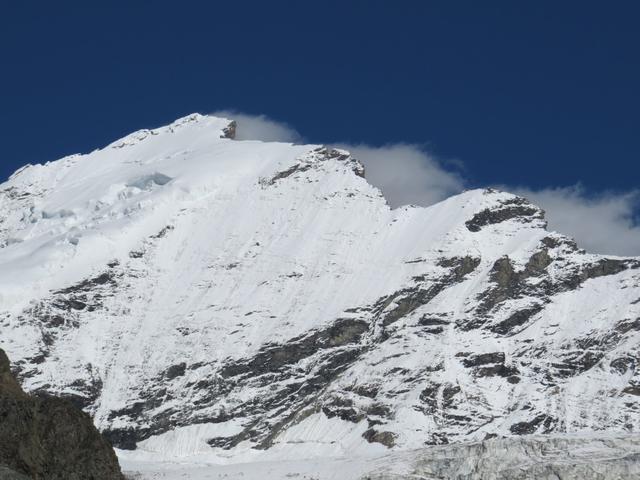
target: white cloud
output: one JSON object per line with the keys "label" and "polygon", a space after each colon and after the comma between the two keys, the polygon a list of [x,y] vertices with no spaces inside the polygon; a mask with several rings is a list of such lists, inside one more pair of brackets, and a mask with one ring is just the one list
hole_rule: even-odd
{"label": "white cloud", "polygon": [[350,151],[365,167],[365,176],[370,183],[380,188],[390,205],[395,208],[402,205],[411,204],[427,206],[438,202],[463,190],[464,182],[460,175],[452,171],[448,171],[438,160],[417,146],[408,144],[396,144],[379,147],[343,144],[339,147]]}
{"label": "white cloud", "polygon": [[640,226],[634,223],[634,211],[640,204],[640,192],[608,193],[591,196],[580,186],[559,188],[550,188],[535,191],[527,188],[513,188],[509,191],[526,197],[533,203],[545,209],[550,228],[575,238],[579,245],[593,253],[621,255],[640,255]]}
{"label": "white cloud", "polygon": [[[502,186],[501,188],[526,197],[546,210],[549,228],[573,237],[586,250],[595,253],[622,255],[640,255],[640,226],[634,222],[633,213],[640,205],[640,191],[591,195],[579,186],[535,190],[525,187]],[[382,190],[390,205],[396,207],[406,204],[431,205],[463,190],[467,182],[453,167],[438,160],[418,146],[407,144],[395,144],[378,147],[358,144],[339,144],[364,164],[368,181]],[[219,111],[216,115],[236,120],[238,125],[236,136],[237,140],[255,140],[299,143],[304,140],[295,129],[284,123],[273,120],[264,115],[251,115],[229,111]]]}
{"label": "white cloud", "polygon": [[213,115],[230,119],[235,120],[237,124],[236,133],[236,140],[255,140],[294,143],[298,143],[302,141],[301,135],[292,127],[285,123],[273,120],[264,115],[252,115],[226,110],[214,112]]}

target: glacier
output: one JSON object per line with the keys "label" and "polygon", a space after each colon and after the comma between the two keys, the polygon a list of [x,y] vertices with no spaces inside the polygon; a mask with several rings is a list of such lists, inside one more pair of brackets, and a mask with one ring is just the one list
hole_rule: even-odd
{"label": "glacier", "polygon": [[[380,190],[367,182],[364,166],[347,151],[321,146],[233,139],[237,125],[229,119],[193,114],[158,129],[138,131],[96,151],[22,169],[0,186],[0,347],[7,351],[25,390],[65,396],[89,413],[126,462],[205,462],[228,465],[252,462],[299,462],[330,458],[385,458],[405,452],[439,452],[485,442],[526,442],[529,436],[614,439],[632,446],[640,427],[640,258],[592,255],[563,234],[548,231],[543,211],[522,197],[491,189],[470,190],[429,207],[390,208]],[[354,463],[353,478],[367,473]]]}

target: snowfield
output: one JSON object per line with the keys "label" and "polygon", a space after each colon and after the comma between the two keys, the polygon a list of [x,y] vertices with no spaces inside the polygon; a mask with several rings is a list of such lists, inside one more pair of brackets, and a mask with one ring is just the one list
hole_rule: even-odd
{"label": "snowfield", "polygon": [[522,198],[495,190],[470,190],[427,208],[409,206],[391,210],[379,190],[367,183],[362,165],[347,152],[314,145],[234,140],[231,120],[194,114],[159,129],[139,131],[91,153],[23,168],[0,186],[0,346],[7,351],[26,390],[67,396],[92,416],[97,426],[119,450],[125,469],[146,471],[141,478],[357,478],[394,462],[417,469],[400,454],[450,444],[466,444],[496,437],[518,442],[521,435],[600,435],[628,440],[640,430],[640,258],[605,257],[586,253],[567,237],[547,230],[543,211]]}

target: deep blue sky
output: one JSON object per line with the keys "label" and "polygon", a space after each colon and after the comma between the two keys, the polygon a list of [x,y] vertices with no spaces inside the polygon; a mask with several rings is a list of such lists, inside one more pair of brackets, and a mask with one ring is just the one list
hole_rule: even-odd
{"label": "deep blue sky", "polygon": [[0,129],[2,136],[0,179],[24,164],[52,160],[71,153],[89,151],[138,128],[158,126],[195,110],[204,113],[224,108],[263,114],[291,124],[309,140],[364,142],[374,144],[403,141],[424,144],[441,157],[462,160],[466,167],[465,176],[478,185],[501,183],[537,187],[582,183],[592,191],[637,188],[640,175],[640,2],[541,1],[535,2],[462,1],[218,2],[179,1],[78,2],[64,1],[3,2],[0,8]]}

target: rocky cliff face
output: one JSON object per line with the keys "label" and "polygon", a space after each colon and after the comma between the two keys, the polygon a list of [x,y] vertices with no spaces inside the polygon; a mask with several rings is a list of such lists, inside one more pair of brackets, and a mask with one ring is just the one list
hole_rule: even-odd
{"label": "rocky cliff face", "polygon": [[362,166],[348,152],[315,146],[233,140],[229,120],[192,115],[163,128],[137,132],[97,151],[22,170],[0,187],[0,341],[15,359],[18,372],[27,390],[64,396],[83,408],[116,446],[176,457],[198,453],[238,458],[260,451],[341,454],[368,453],[520,435],[583,432],[635,433],[640,429],[640,259],[588,255],[570,239],[546,229],[544,212],[521,197],[493,190],[471,190],[428,208],[407,207],[391,210],[378,190],[366,182]]}
{"label": "rocky cliff face", "polygon": [[68,401],[52,397],[31,397],[22,391],[10,372],[9,363],[4,351],[0,350],[0,478],[18,480],[29,478],[36,480],[123,480],[114,451],[95,428],[89,416],[73,407]]}

